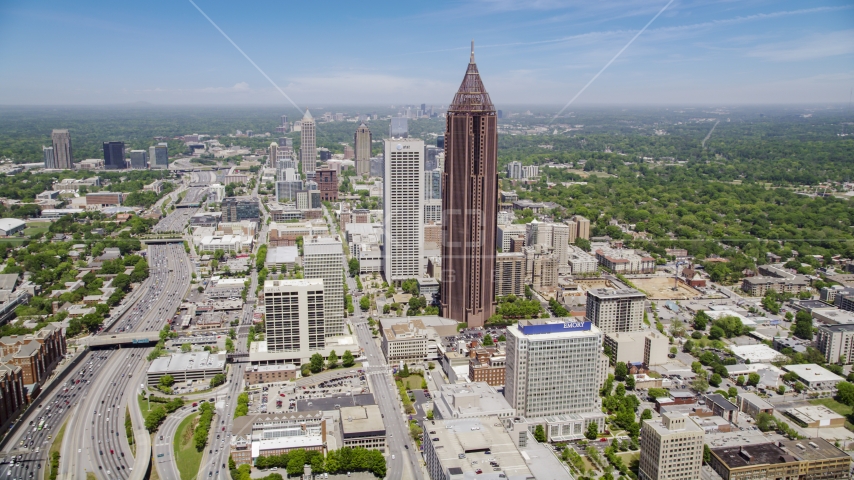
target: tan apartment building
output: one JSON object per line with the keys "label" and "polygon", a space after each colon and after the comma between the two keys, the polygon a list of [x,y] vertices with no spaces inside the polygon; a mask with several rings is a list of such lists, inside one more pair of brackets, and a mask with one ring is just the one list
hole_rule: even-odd
{"label": "tan apartment building", "polygon": [[703,454],[704,436],[704,430],[687,417],[680,413],[663,413],[659,420],[652,419],[644,421],[641,431],[641,450],[639,472],[639,480],[695,480],[700,478],[700,472]]}

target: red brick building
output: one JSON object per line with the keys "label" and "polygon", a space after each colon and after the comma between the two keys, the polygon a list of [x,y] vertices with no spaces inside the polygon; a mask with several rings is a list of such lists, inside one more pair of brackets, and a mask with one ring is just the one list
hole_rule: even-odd
{"label": "red brick building", "polygon": [[0,363],[20,367],[24,385],[42,384],[56,365],[63,357],[66,352],[66,342],[64,334],[59,326],[49,324],[37,332],[31,335],[13,335],[0,338]]}
{"label": "red brick building", "polygon": [[321,168],[316,170],[315,175],[315,180],[321,193],[321,201],[338,201],[338,186],[337,171],[328,168]]}

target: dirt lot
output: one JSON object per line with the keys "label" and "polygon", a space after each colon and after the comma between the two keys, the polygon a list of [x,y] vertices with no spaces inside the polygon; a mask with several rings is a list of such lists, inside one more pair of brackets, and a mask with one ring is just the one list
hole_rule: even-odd
{"label": "dirt lot", "polygon": [[691,299],[702,295],[699,291],[680,282],[677,291],[672,290],[674,282],[673,277],[653,277],[651,278],[629,278],[630,281],[638,288],[646,292],[650,300],[682,300]]}

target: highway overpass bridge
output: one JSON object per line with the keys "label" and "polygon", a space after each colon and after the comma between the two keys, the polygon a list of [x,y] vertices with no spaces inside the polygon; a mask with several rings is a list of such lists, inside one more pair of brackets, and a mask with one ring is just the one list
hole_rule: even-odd
{"label": "highway overpass bridge", "polygon": [[144,237],[139,240],[145,245],[166,244],[183,243],[184,239],[179,237],[167,238],[144,238]]}
{"label": "highway overpass bridge", "polygon": [[113,333],[109,332],[100,335],[88,337],[80,340],[78,344],[85,344],[94,349],[116,346],[128,346],[145,347],[152,346],[159,341],[159,331],[152,332]]}

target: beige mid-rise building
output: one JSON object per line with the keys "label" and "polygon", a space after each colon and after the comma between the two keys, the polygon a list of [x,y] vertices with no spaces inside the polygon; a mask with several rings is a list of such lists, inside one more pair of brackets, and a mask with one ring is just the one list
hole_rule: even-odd
{"label": "beige mid-rise building", "polygon": [[570,219],[570,221],[575,223],[576,229],[575,238],[581,238],[586,240],[590,240],[590,220],[582,216],[578,215],[573,215]]}
{"label": "beige mid-rise building", "polygon": [[639,471],[639,480],[695,480],[701,478],[700,472],[703,454],[704,436],[704,430],[685,415],[678,413],[671,412],[662,414],[660,420],[645,420],[641,430],[641,451]]}
{"label": "beige mid-rise building", "polygon": [[634,289],[619,289],[600,288],[587,291],[586,318],[591,321],[606,334],[617,332],[631,332],[640,330],[646,298],[644,294]]}
{"label": "beige mid-rise building", "polygon": [[525,255],[521,253],[498,253],[496,256],[495,279],[495,293],[496,297],[510,295],[514,295],[520,297],[524,294],[525,278]]}
{"label": "beige mid-rise building", "polygon": [[316,169],[316,160],[317,156],[316,143],[316,127],[315,120],[307,109],[302,120],[301,128],[300,160],[302,167],[303,175],[313,174]]}

